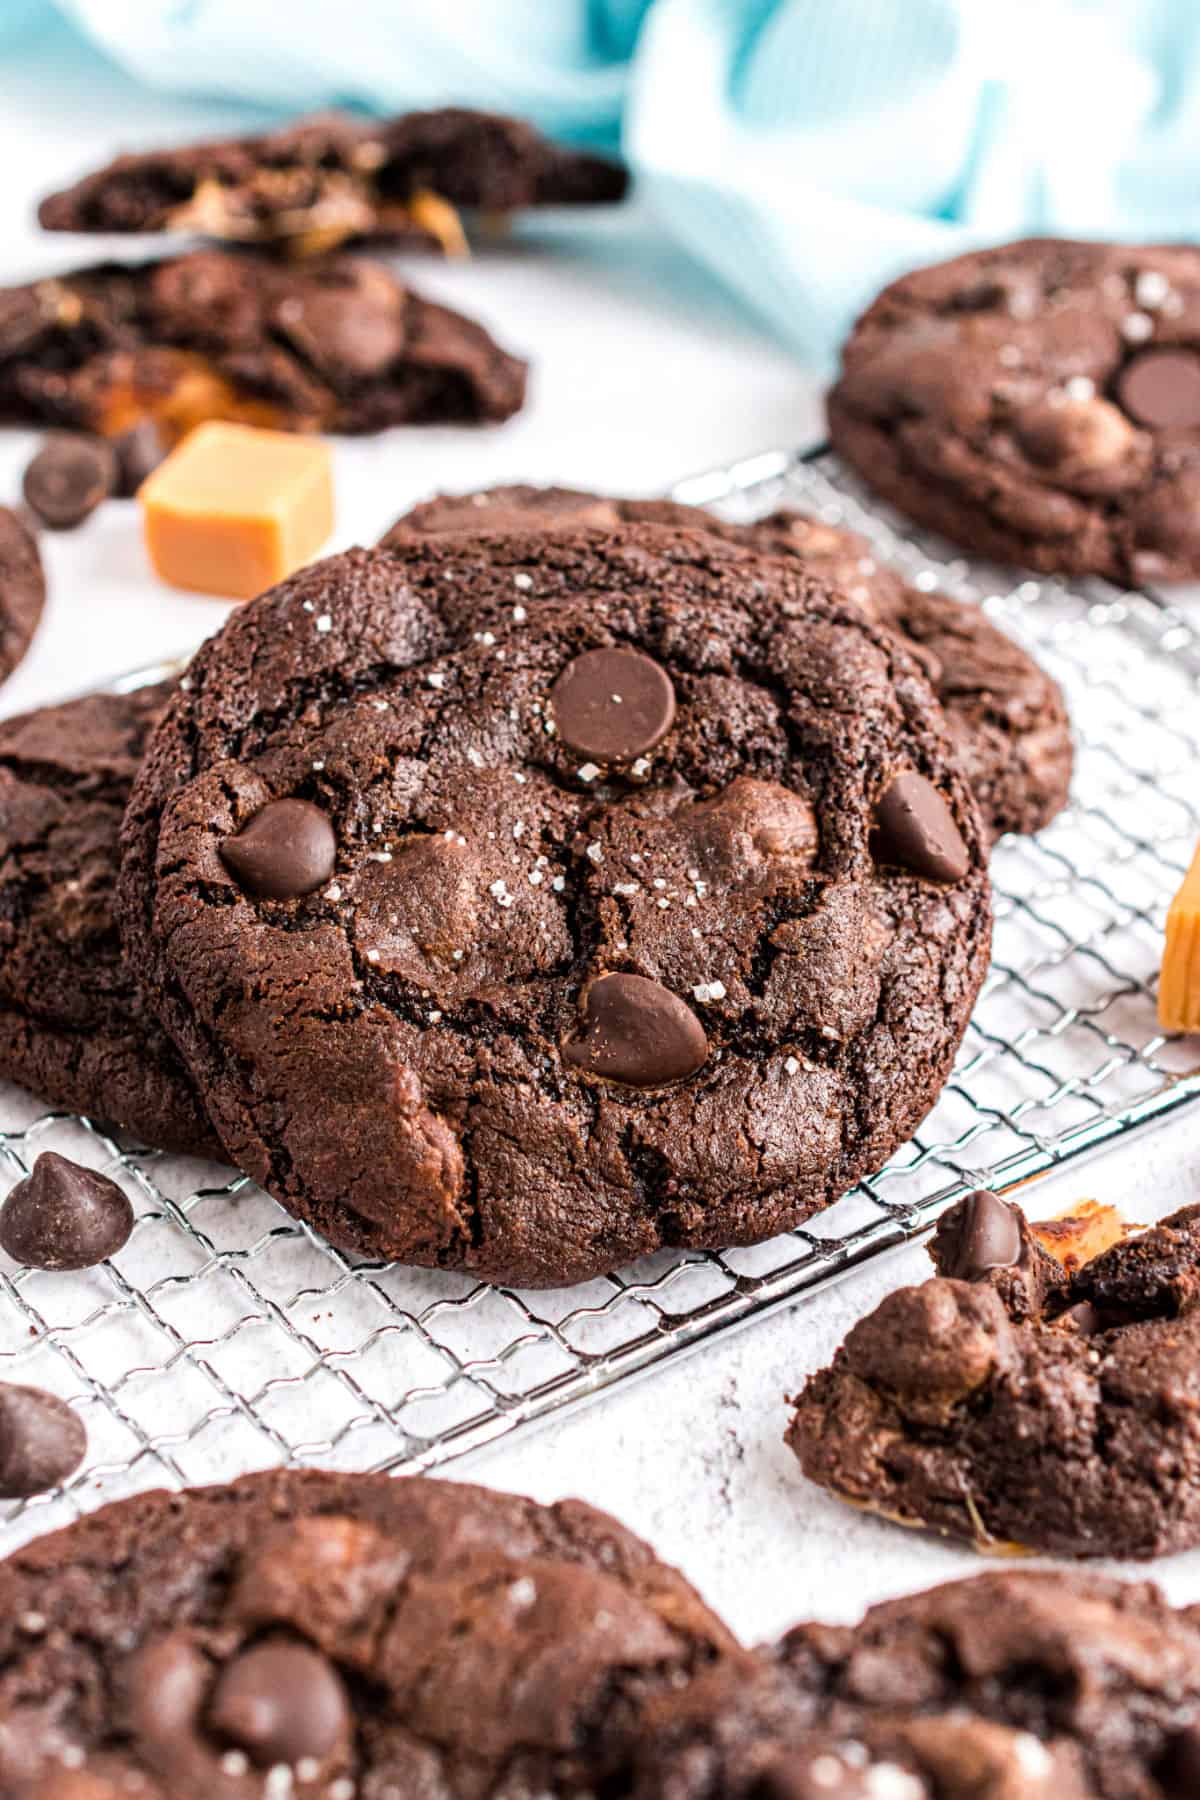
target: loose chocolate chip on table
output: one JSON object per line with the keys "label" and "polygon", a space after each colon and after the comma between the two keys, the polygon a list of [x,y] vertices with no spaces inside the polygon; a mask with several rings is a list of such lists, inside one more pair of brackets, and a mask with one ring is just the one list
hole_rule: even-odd
{"label": "loose chocolate chip on table", "polygon": [[0,1210],[0,1249],[24,1266],[47,1270],[73,1270],[91,1267],[112,1255],[127,1242],[133,1225],[133,1211],[127,1196],[114,1181],[53,1152],[44,1152],[36,1159],[31,1173],[11,1190]]}
{"label": "loose chocolate chip on table", "polygon": [[63,1400],[36,1388],[5,1383],[0,1385],[0,1498],[26,1498],[56,1487],[80,1465],[86,1450],[86,1430],[76,1413]]}
{"label": "loose chocolate chip on table", "polygon": [[671,727],[675,714],[675,695],[670,677],[660,665],[641,652],[623,649],[595,649],[578,655],[559,676],[551,691],[555,725],[561,739],[574,750],[600,761],[623,762],[640,756],[657,744]]}
{"label": "loose chocolate chip on table", "polygon": [[1119,398],[1126,411],[1141,424],[1159,430],[1200,428],[1200,357],[1187,351],[1156,349],[1147,351],[1132,360],[1121,373],[1117,383]]}
{"label": "loose chocolate chip on table", "polygon": [[912,770],[898,775],[880,797],[876,809],[876,840],[873,847],[877,860],[899,865],[924,878],[945,883],[957,882],[966,875],[971,864],[967,847],[947,803],[937,789],[922,776]]}
{"label": "loose chocolate chip on table", "polygon": [[584,1036],[563,1046],[566,1063],[628,1086],[655,1087],[681,1080],[697,1071],[708,1057],[706,1032],[690,1008],[661,984],[638,975],[614,974],[599,977],[587,991]]}
{"label": "loose chocolate chip on table", "polygon": [[244,890],[260,898],[283,899],[300,897],[314,890],[332,875],[336,858],[336,838],[329,817],[310,802],[288,798],[267,803],[238,833],[226,839],[219,850],[223,862]]}
{"label": "loose chocolate chip on table", "polygon": [[171,447],[167,438],[154,419],[146,418],[113,440],[113,447],[117,461],[117,492],[123,497],[134,497],[141,485],[166,457]]}
{"label": "loose chocolate chip on table", "polygon": [[220,1737],[243,1750],[258,1767],[293,1766],[308,1757],[319,1762],[333,1750],[349,1724],[349,1703],[338,1672],[322,1655],[305,1643],[281,1641],[260,1642],[240,1654],[224,1668],[216,1683],[208,1713],[209,1727]]}
{"label": "loose chocolate chip on table", "polygon": [[1011,1208],[996,1195],[986,1190],[977,1190],[965,1197],[958,1216],[955,1242],[942,1250],[942,1265],[945,1276],[969,1281],[978,1279],[990,1270],[1015,1266],[1021,1257],[1021,1237],[1018,1222]]}
{"label": "loose chocolate chip on table", "polygon": [[88,517],[115,488],[117,472],[116,458],[112,447],[101,439],[70,433],[52,433],[24,472],[23,492],[26,502],[46,525],[54,529],[71,529]]}

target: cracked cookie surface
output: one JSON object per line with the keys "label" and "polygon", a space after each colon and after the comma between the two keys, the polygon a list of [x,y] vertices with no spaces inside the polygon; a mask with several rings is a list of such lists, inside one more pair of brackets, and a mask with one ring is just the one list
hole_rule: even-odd
{"label": "cracked cookie surface", "polygon": [[647,523],[701,527],[731,541],[799,559],[814,577],[848,594],[876,618],[900,634],[921,663],[945,711],[947,723],[991,834],[1039,831],[1067,802],[1073,757],[1069,720],[1061,689],[1022,647],[1002,632],[976,606],[911,586],[858,534],[785,508],[750,523],[732,523],[698,508],[667,501],[615,499],[571,489],[510,486],[456,496],[442,495],[416,506],[398,520],[383,544],[403,542],[413,535],[471,529],[520,529],[524,522],[545,525]]}
{"label": "cracked cookie surface", "polygon": [[46,587],[40,552],[35,537],[16,513],[6,507],[0,507],[0,684],[8,677],[22,660],[31,642],[44,608]]}
{"label": "cracked cookie surface", "polygon": [[1200,1542],[1200,1207],[1186,1208],[1144,1234],[1125,1238],[1070,1273],[1042,1250],[1018,1209],[980,1193],[945,1214],[932,1244],[939,1275],[919,1287],[897,1290],[852,1329],[830,1368],[810,1378],[799,1398],[787,1438],[809,1478],[860,1505],[988,1547],[1020,1546],[1076,1556],[1153,1557]]}
{"label": "cracked cookie surface", "polygon": [[[894,638],[795,568],[699,534],[647,527],[528,536],[433,540],[318,563],[239,612],[200,653],[153,738],[125,820],[120,905],[128,940],[232,1158],[285,1204],[349,1249],[534,1286],[584,1279],[661,1246],[761,1241],[828,1204],[905,1139],[941,1091],[986,966],[991,918],[981,826],[923,675]],[[898,795],[916,804],[884,819],[883,800]]]}
{"label": "cracked cookie surface", "polygon": [[604,158],[553,144],[522,120],[469,109],[449,107],[370,121],[333,111],[314,115],[269,133],[125,155],[40,203],[39,222],[48,230],[115,232],[185,231],[221,239],[278,245],[299,256],[367,238],[456,253],[463,246],[458,207],[500,215],[531,206],[605,203],[622,199],[628,181],[624,168]]}
{"label": "cracked cookie surface", "polygon": [[66,425],[121,439],[149,420],[169,446],[197,424],[215,418],[275,429],[361,433],[414,422],[500,422],[518,411],[524,400],[526,364],[502,350],[480,325],[421,297],[382,264],[343,256],[287,267],[257,254],[210,249],[139,265],[104,264],[0,291],[0,419]]}
{"label": "cracked cookie surface", "polygon": [[56,1104],[130,1129],[152,1146],[222,1156],[180,1056],[153,1016],[122,952],[114,907],[120,822],[147,736],[169,698],[172,684],[164,683],[126,695],[98,694],[0,722],[0,1072]]}
{"label": "cracked cookie surface", "polygon": [[[1088,1574],[1044,1570],[989,1573],[875,1605],[856,1625],[801,1624],[771,1648],[704,1673],[682,1694],[656,1698],[648,1710],[636,1800],[808,1800],[883,1800],[1041,1800],[1191,1800],[1200,1766],[1200,1629],[1149,1583],[1125,1583]],[[892,1766],[886,1780],[874,1772],[884,1760]]]}
{"label": "cracked cookie surface", "polygon": [[1102,574],[1122,583],[1190,579],[1200,574],[1200,252],[1189,246],[1126,246],[1044,239],[974,253],[905,276],[885,289],[853,327],[827,406],[833,444],[874,489],[912,518],[979,553],[1045,571]]}
{"label": "cracked cookie surface", "polygon": [[717,1657],[743,1654],[691,1587],[613,1519],[576,1500],[548,1506],[476,1487],[425,1480],[293,1471],[250,1476],[227,1486],[125,1499],[29,1545],[0,1565],[0,1784],[10,1800],[123,1800],[132,1791],[148,1800],[258,1800],[285,1793],[297,1800],[389,1800],[396,1794],[442,1800],[516,1800],[595,1793],[603,1782],[620,1785],[641,1709],[657,1691],[682,1685]]}

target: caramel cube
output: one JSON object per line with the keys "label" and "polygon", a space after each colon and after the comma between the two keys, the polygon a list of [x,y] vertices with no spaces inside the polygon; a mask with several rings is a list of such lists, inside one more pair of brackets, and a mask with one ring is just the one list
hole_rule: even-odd
{"label": "caramel cube", "polygon": [[253,597],[313,559],[329,537],[334,524],[331,462],[328,447],[320,440],[236,424],[212,422],[196,427],[143,484],[139,491],[147,549],[156,574],[169,585],[241,599]]}
{"label": "caramel cube", "polygon": [[1184,880],[1169,909],[1158,996],[1159,1020],[1164,1029],[1191,1032],[1200,1031],[1200,851],[1199,847]]}

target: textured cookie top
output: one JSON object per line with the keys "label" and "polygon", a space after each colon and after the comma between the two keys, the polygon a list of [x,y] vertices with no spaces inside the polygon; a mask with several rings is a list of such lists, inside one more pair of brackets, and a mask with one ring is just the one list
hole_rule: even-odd
{"label": "textured cookie top", "polygon": [[41,556],[34,536],[15,512],[6,507],[0,507],[0,682],[7,678],[24,657],[42,615],[46,592]]}
{"label": "textured cookie top", "polygon": [[[640,1756],[639,1800],[814,1800],[827,1791],[834,1799],[941,1800],[1080,1800],[1185,1800],[1195,1793],[1200,1760],[1200,1631],[1185,1613],[1172,1610],[1156,1588],[1074,1573],[1014,1570],[947,1584],[876,1606],[855,1626],[800,1625],[751,1665],[742,1659],[706,1673],[682,1693],[653,1701]],[[853,1787],[853,1769],[874,1770],[886,1757],[900,1772]],[[814,1758],[824,1753],[828,1788],[812,1780]],[[850,1763],[849,1785],[843,1789],[838,1762]]]}
{"label": "textured cookie top", "polygon": [[123,696],[98,694],[0,723],[0,1075],[17,1080],[57,1104],[130,1128],[153,1146],[221,1154],[178,1053],[150,1012],[122,954],[114,909],[119,825],[148,734],[172,691],[166,683]]}
{"label": "textured cookie top", "polygon": [[622,198],[628,180],[624,169],[600,157],[556,146],[521,120],[462,108],[444,108],[370,121],[333,111],[311,116],[269,133],[127,154],[41,202],[38,221],[50,230],[117,232],[183,231],[245,242],[283,243],[292,254],[306,254],[362,238],[406,241],[453,251],[461,241],[456,206],[500,213],[534,205],[609,202]]}
{"label": "textured cookie top", "polygon": [[991,924],[979,821],[924,677],[892,637],[789,566],[691,534],[645,528],[517,538],[446,539],[317,563],[239,613],[201,652],[154,738],[127,816],[121,902],[132,945],[234,1160],[338,1242],[404,1260],[454,1265],[529,1284],[578,1279],[662,1245],[761,1239],[833,1199],[907,1135],[941,1088],[983,973]]}
{"label": "textured cookie top", "polygon": [[581,1795],[621,1776],[640,1709],[658,1690],[680,1686],[720,1654],[738,1654],[731,1638],[685,1581],[614,1520],[577,1501],[547,1506],[479,1488],[412,1479],[293,1472],[251,1476],[226,1487],[150,1494],[115,1504],[27,1547],[0,1566],[0,1786],[14,1800],[182,1800],[384,1800],[385,1796]]}
{"label": "textured cookie top", "polygon": [[1037,831],[1066,803],[1072,764],[1070,729],[1062,692],[1026,651],[995,627],[976,606],[908,585],[860,535],[784,508],[750,523],[731,523],[699,508],[666,501],[613,499],[578,490],[514,485],[457,496],[442,495],[414,507],[397,521],[383,543],[408,542],[413,536],[465,530],[509,530],[533,523],[557,528],[573,524],[658,523],[705,529],[727,540],[798,559],[817,580],[844,593],[901,636],[922,665],[945,710],[948,725],[991,834]]}
{"label": "textured cookie top", "polygon": [[1048,570],[1103,573],[1121,581],[1184,578],[1200,573],[1200,253],[1190,247],[1128,246],[1032,240],[962,257],[906,276],[885,290],[857,323],[844,349],[841,375],[829,399],[833,442],[878,490],[914,517],[983,552]]}
{"label": "textured cookie top", "polygon": [[0,291],[0,418],[79,425],[115,438],[150,417],[171,441],[205,419],[217,418],[282,429],[370,432],[401,423],[503,420],[520,408],[524,395],[526,364],[502,351],[480,325],[416,295],[381,264],[341,256],[286,266],[252,253],[209,250],[134,266],[106,264]]}
{"label": "textured cookie top", "polygon": [[906,1523],[925,1524],[986,1546],[999,1542],[1082,1556],[1148,1557],[1200,1543],[1200,1208],[1187,1208],[1143,1235],[1124,1239],[1069,1275],[1039,1249],[1020,1213],[987,1194],[971,1197],[943,1219],[933,1246],[939,1277],[889,1296],[850,1332],[832,1367],[811,1379],[800,1396],[788,1438],[811,1479]]}

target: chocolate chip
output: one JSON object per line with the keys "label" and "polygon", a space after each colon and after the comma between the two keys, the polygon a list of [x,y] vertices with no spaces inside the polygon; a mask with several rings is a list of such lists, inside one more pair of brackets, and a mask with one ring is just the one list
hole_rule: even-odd
{"label": "chocolate chip", "polygon": [[71,1407],[55,1396],[35,1388],[4,1383],[0,1385],[0,1498],[25,1498],[59,1486],[83,1461],[87,1440],[84,1425]]}
{"label": "chocolate chip", "polygon": [[349,1724],[349,1705],[341,1678],[328,1660],[308,1645],[277,1640],[255,1644],[226,1665],[215,1684],[208,1712],[208,1724],[216,1735],[244,1751],[256,1766],[294,1765],[307,1757],[321,1762],[337,1745]]}
{"label": "chocolate chip", "polygon": [[53,1152],[43,1152],[36,1160],[31,1173],[11,1190],[0,1210],[0,1248],[21,1265],[46,1270],[74,1270],[94,1266],[119,1250],[129,1238],[133,1224],[133,1211],[127,1196],[114,1181]]}
{"label": "chocolate chip", "polygon": [[1141,424],[1159,430],[1200,428],[1200,357],[1187,351],[1163,349],[1148,350],[1130,361],[1120,375],[1117,385],[1118,396],[1125,410]]}
{"label": "chocolate chip", "polygon": [[172,445],[156,420],[145,418],[111,441],[117,461],[117,493],[122,497],[133,497],[142,484],[161,463],[169,452]]}
{"label": "chocolate chip", "polygon": [[580,654],[561,672],[550,693],[558,736],[575,751],[601,762],[622,762],[638,757],[658,743],[671,727],[675,716],[675,694],[669,675],[656,661],[640,652],[622,649],[597,649]]}
{"label": "chocolate chip", "polygon": [[1101,1328],[1100,1313],[1091,1302],[1084,1300],[1065,1309],[1054,1322],[1058,1325],[1080,1336],[1092,1336]]}
{"label": "chocolate chip", "polygon": [[288,798],[267,803],[237,834],[226,839],[219,849],[222,861],[244,890],[260,898],[283,899],[299,897],[312,891],[332,876],[336,858],[336,836],[327,815],[310,802]]}
{"label": "chocolate chip", "polygon": [[1200,1723],[1193,1723],[1176,1733],[1170,1742],[1161,1764],[1154,1771],[1165,1800],[1195,1800],[1195,1796],[1200,1793]]}
{"label": "chocolate chip", "polygon": [[82,523],[113,490],[116,482],[116,460],[112,447],[100,439],[72,433],[52,433],[26,469],[23,481],[24,499],[45,524],[54,529],[70,529]]}
{"label": "chocolate chip", "polygon": [[361,379],[377,377],[403,353],[406,339],[405,317],[392,279],[371,281],[366,270],[356,283],[340,283],[325,290],[315,285],[287,297],[278,307],[277,320],[282,330],[315,367]]}
{"label": "chocolate chip", "polygon": [[988,1190],[976,1190],[965,1197],[946,1218],[939,1232],[940,1263],[942,1273],[948,1277],[972,1281],[995,1269],[1016,1266],[1022,1257],[1022,1239],[1016,1215],[1005,1202]]}
{"label": "chocolate chip", "polygon": [[599,977],[589,988],[585,1003],[583,1036],[564,1045],[563,1054],[567,1064],[632,1087],[655,1087],[682,1080],[700,1068],[708,1057],[706,1032],[690,1008],[673,993],[653,980],[631,974],[612,974]]}
{"label": "chocolate chip", "polygon": [[926,879],[947,883],[960,881],[970,869],[970,854],[946,801],[931,783],[913,770],[896,776],[877,802],[872,851],[878,861],[897,864]]}
{"label": "chocolate chip", "polygon": [[1127,417],[1108,401],[1096,396],[1086,400],[1061,397],[1036,403],[1019,413],[1013,425],[1017,436],[1030,460],[1061,474],[1098,473],[1122,462],[1137,440]]}

